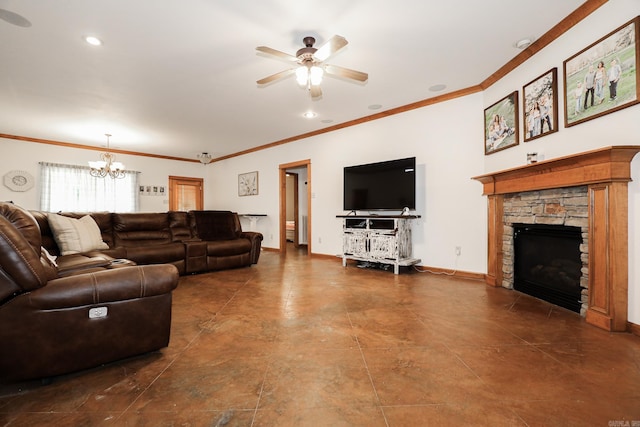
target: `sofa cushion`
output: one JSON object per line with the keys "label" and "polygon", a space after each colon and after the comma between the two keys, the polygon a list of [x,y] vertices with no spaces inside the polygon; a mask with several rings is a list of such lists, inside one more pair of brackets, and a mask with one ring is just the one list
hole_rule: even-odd
{"label": "sofa cushion", "polygon": [[52,213],[48,215],[49,224],[51,228],[56,242],[60,250],[61,255],[67,255],[85,252],[98,249],[108,249],[108,245],[103,241],[99,227],[91,216],[87,215],[77,219]]}
{"label": "sofa cushion", "polygon": [[29,243],[34,250],[39,251],[42,244],[40,228],[36,220],[30,212],[10,202],[0,203],[0,215],[4,216],[24,237]]}
{"label": "sofa cushion", "polygon": [[210,257],[222,257],[242,254],[250,252],[251,248],[251,242],[247,239],[242,238],[240,239],[217,241],[207,241],[207,255]]}
{"label": "sofa cushion", "polygon": [[20,291],[28,291],[44,286],[48,280],[47,272],[41,262],[39,248],[37,253],[27,239],[16,226],[3,215],[0,215],[0,285],[0,301]]}
{"label": "sofa cushion", "polygon": [[92,269],[99,267],[105,268],[109,266],[111,261],[110,257],[92,257],[81,254],[73,254],[71,255],[62,256],[57,258],[58,264],[58,273],[61,277],[73,271]]}
{"label": "sofa cushion", "polygon": [[171,233],[169,229],[169,215],[166,213],[113,213],[113,226],[115,237],[115,246],[132,247],[163,245],[171,243]]}
{"label": "sofa cushion", "polygon": [[168,244],[161,244],[150,246],[126,247],[126,258],[140,264],[149,264],[172,263],[185,259],[185,248],[183,243],[170,243]]}
{"label": "sofa cushion", "polygon": [[190,228],[189,223],[188,213],[184,211],[169,211],[169,225],[171,233],[172,239],[173,242],[182,241],[188,241],[193,239]]}
{"label": "sofa cushion", "polygon": [[190,211],[194,218],[198,237],[204,240],[229,240],[236,239],[239,233],[236,229],[235,218],[233,212],[227,211],[208,211]]}

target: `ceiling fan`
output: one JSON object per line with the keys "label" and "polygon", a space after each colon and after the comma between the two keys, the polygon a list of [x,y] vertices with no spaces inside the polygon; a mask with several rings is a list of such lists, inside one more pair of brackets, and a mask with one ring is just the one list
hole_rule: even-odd
{"label": "ceiling fan", "polygon": [[322,94],[320,84],[324,73],[364,83],[368,80],[368,74],[363,72],[323,63],[329,58],[346,46],[348,42],[343,36],[335,35],[317,49],[313,47],[316,41],[314,37],[308,36],[303,39],[305,47],[298,50],[295,56],[264,46],[260,46],[255,49],[261,52],[298,65],[256,81],[259,86],[267,85],[294,74],[299,85],[306,87],[313,99],[321,98]]}

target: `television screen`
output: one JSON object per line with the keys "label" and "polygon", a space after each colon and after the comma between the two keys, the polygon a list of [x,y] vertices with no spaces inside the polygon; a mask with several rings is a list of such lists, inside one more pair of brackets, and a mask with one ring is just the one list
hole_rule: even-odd
{"label": "television screen", "polygon": [[407,158],[362,165],[344,167],[344,210],[352,211],[361,210],[403,210],[404,208],[415,209],[415,166],[416,162],[415,157]]}

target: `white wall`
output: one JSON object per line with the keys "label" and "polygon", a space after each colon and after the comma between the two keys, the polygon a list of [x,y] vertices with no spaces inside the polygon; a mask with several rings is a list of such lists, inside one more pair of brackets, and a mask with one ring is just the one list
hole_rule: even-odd
{"label": "white wall", "polygon": [[[268,219],[258,222],[258,228],[265,236],[264,247],[278,248],[278,165],[306,159],[311,159],[311,183],[312,253],[334,255],[341,252],[341,222],[335,216],[342,213],[343,168],[346,166],[413,156],[417,158],[417,213],[423,217],[414,224],[414,253],[425,265],[479,272],[486,271],[486,201],[481,195],[481,185],[469,178],[483,173],[483,161],[482,128],[482,94],[478,94],[329,133],[210,165],[208,179],[214,182],[224,182],[225,178],[258,169],[260,180],[260,195],[238,198],[235,188],[217,189],[205,197],[212,205],[207,207],[225,206],[233,210],[268,214]],[[456,264],[455,246],[462,246],[462,254]]]}
{"label": "white wall", "polygon": [[[13,192],[0,183],[0,201],[10,200],[28,209],[39,209],[40,182],[39,177],[39,162],[48,162],[65,164],[86,165],[88,161],[98,160],[100,151],[79,149],[45,144],[20,141],[0,138],[0,179],[9,171],[16,170],[28,171],[35,179],[36,185],[31,190],[24,192]],[[168,190],[168,175],[205,178],[205,167],[199,163],[195,163],[138,156],[116,154],[117,160],[122,162],[128,170],[140,171],[139,178],[139,185],[164,186]],[[140,197],[140,211],[152,212],[168,210],[168,193],[163,196],[150,196],[144,195]],[[208,191],[208,183],[205,183],[205,191]]]}

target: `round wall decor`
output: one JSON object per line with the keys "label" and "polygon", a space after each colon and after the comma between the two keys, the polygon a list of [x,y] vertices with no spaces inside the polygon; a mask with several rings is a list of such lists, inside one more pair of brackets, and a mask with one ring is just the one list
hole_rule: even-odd
{"label": "round wall decor", "polygon": [[11,190],[15,192],[24,192],[30,190],[34,185],[34,180],[33,176],[29,173],[25,171],[15,170],[9,172],[4,175],[4,185]]}

